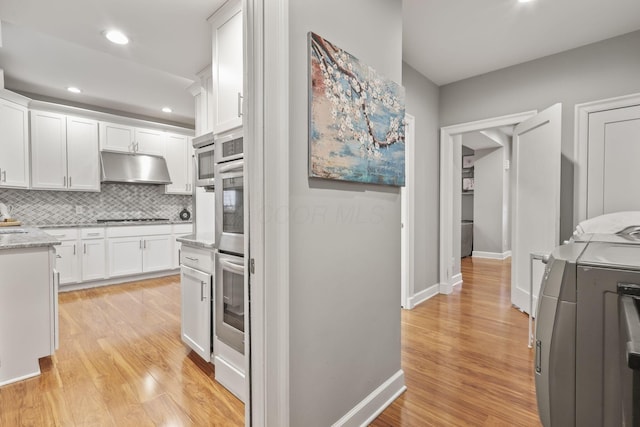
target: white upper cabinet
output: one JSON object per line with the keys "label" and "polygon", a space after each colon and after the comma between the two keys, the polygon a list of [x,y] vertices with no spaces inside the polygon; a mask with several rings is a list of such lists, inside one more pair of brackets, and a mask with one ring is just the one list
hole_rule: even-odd
{"label": "white upper cabinet", "polygon": [[42,111],[31,110],[31,158],[32,188],[58,190],[99,191],[98,128],[97,122],[93,120],[70,117],[61,114]]}
{"label": "white upper cabinet", "polygon": [[108,122],[100,122],[100,149],[103,150],[164,156],[164,133],[160,130],[140,128]]}
{"label": "white upper cabinet", "polygon": [[160,156],[165,156],[165,141],[164,132],[157,130],[139,128],[135,128],[135,153],[148,154]]}
{"label": "white upper cabinet", "polygon": [[27,108],[21,105],[0,98],[0,139],[2,142],[3,151],[0,157],[0,187],[27,188],[29,183],[28,134],[28,121]]}
{"label": "white upper cabinet", "polygon": [[240,1],[236,0],[227,3],[211,18],[212,30],[212,64],[213,86],[213,133],[220,133],[238,127],[242,125],[243,63],[243,22]]}
{"label": "white upper cabinet", "polygon": [[193,184],[192,171],[193,171],[192,160],[193,149],[191,143],[191,138],[184,135],[174,134],[167,134],[165,144],[166,159],[172,183],[167,185],[165,191],[168,194],[191,194],[193,189],[192,182]]}
{"label": "white upper cabinet", "polygon": [[67,116],[66,120],[67,132],[67,166],[68,180],[67,185],[69,190],[90,191],[99,191],[100,187],[99,174],[98,137],[98,122],[94,120]]}
{"label": "white upper cabinet", "polygon": [[134,152],[134,147],[135,131],[133,127],[129,126],[105,122],[100,122],[100,150],[106,150],[124,152]]}

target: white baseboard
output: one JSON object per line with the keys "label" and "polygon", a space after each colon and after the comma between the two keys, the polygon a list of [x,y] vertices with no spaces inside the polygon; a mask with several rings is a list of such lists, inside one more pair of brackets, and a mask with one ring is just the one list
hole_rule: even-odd
{"label": "white baseboard", "polygon": [[441,283],[439,286],[439,292],[442,294],[451,294],[456,287],[461,286],[463,282],[461,273],[459,273],[453,276],[452,277],[450,283]]}
{"label": "white baseboard", "polygon": [[[528,290],[524,290],[520,288],[516,287],[512,294],[512,305],[516,308],[520,310],[521,312],[529,314],[529,294]],[[538,298],[534,295],[532,305],[532,310],[530,310],[534,312],[534,318],[537,306],[537,302]]]}
{"label": "white baseboard", "polygon": [[502,253],[489,252],[479,251],[473,251],[472,253],[472,257],[476,258],[480,258],[493,259],[503,260],[510,257],[511,255],[511,251],[506,251]]}
{"label": "white baseboard", "polygon": [[400,369],[375,390],[353,408],[339,420],[333,424],[333,427],[367,426],[385,409],[406,390],[403,370]]}
{"label": "white baseboard", "polygon": [[167,270],[128,276],[122,276],[86,282],[60,285],[59,292],[65,292],[111,285],[137,281],[162,277],[172,275],[180,274],[180,269],[175,269],[173,270]]}
{"label": "white baseboard", "polygon": [[415,294],[409,298],[408,305],[407,309],[412,309],[421,303],[431,298],[439,293],[439,285],[435,284]]}

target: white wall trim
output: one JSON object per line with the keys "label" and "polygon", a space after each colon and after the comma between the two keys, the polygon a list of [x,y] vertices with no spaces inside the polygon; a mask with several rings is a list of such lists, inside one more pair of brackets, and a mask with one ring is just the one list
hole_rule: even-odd
{"label": "white wall trim", "polygon": [[412,309],[423,302],[427,300],[440,293],[440,289],[438,284],[434,284],[419,292],[414,294],[409,298],[407,307],[404,308],[408,309]]}
{"label": "white wall trim", "polygon": [[454,255],[453,250],[453,226],[460,223],[461,217],[453,218],[453,208],[454,192],[461,192],[461,189],[453,185],[454,180],[453,173],[454,168],[453,149],[453,139],[455,135],[468,132],[484,130],[490,128],[517,124],[535,115],[536,111],[525,112],[443,127],[440,132],[440,210],[439,277],[441,293],[450,293],[453,289],[450,284],[455,282],[452,281]]}
{"label": "white wall trim", "polygon": [[510,257],[511,255],[511,251],[506,251],[501,253],[493,252],[477,251],[473,251],[472,253],[472,257],[477,258],[494,259],[501,260],[505,260],[505,259]]}
{"label": "white wall trim", "polygon": [[589,114],[613,109],[629,107],[629,106],[640,105],[640,93],[605,99],[575,105],[574,136],[574,207],[574,227],[580,222],[587,219],[587,194],[588,188],[587,184],[588,162],[588,140]]}
{"label": "white wall trim", "polygon": [[406,390],[403,370],[399,370],[348,412],[333,425],[334,427],[367,426],[386,408]]}
{"label": "white wall trim", "polygon": [[463,274],[459,273],[451,277],[449,281],[444,283],[440,283],[439,288],[439,292],[442,294],[450,294],[454,291],[456,287],[461,287],[463,283],[462,275]]}
{"label": "white wall trim", "polygon": [[415,117],[409,114],[406,114],[407,125],[406,129],[405,150],[406,168],[405,187],[401,187],[402,207],[402,251],[401,306],[408,309],[411,304],[410,299],[414,293],[415,285],[415,271],[414,267],[415,257],[415,235],[414,231],[415,223]]}

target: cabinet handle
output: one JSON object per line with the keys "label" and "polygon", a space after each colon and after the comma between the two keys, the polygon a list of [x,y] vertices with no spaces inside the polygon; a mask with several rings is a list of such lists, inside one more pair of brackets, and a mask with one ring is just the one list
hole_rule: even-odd
{"label": "cabinet handle", "polygon": [[5,182],[6,184],[7,178],[7,173],[5,169],[3,172],[2,170],[2,182]]}
{"label": "cabinet handle", "polygon": [[201,301],[203,301],[207,298],[206,297],[204,293],[204,290],[206,283],[205,281],[201,281]]}
{"label": "cabinet handle", "polygon": [[94,233],[88,233],[87,236],[98,236],[101,234],[97,232]]}
{"label": "cabinet handle", "polygon": [[145,244],[147,243],[146,240],[143,240],[143,247],[145,250],[147,245]]}
{"label": "cabinet handle", "polygon": [[65,188],[67,185],[67,178],[65,175],[63,178],[63,184]]}
{"label": "cabinet handle", "polygon": [[196,262],[198,262],[198,259],[196,258],[185,256],[186,259]]}
{"label": "cabinet handle", "polygon": [[69,177],[69,186],[71,189],[72,185],[72,177]]}
{"label": "cabinet handle", "polygon": [[57,259],[61,259],[63,257],[61,255],[57,254],[56,257]]}
{"label": "cabinet handle", "polygon": [[139,249],[142,249],[142,240],[140,240],[139,243]]}
{"label": "cabinet handle", "polygon": [[73,255],[76,255],[76,244],[74,244],[73,247]]}
{"label": "cabinet handle", "polygon": [[83,244],[83,253],[85,254],[87,253],[86,248],[86,244]]}
{"label": "cabinet handle", "polygon": [[242,92],[238,92],[238,99],[237,103],[238,109],[237,115],[238,113],[238,117],[242,117],[242,101],[243,97],[241,93]]}

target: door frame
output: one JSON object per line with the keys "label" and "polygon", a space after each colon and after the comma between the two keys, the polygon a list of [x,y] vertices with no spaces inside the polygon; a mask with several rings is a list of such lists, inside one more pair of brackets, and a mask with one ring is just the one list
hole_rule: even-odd
{"label": "door frame", "polygon": [[537,110],[523,112],[442,127],[440,131],[440,218],[439,267],[439,293],[448,294],[452,292],[455,286],[462,284],[461,280],[454,279],[453,270],[454,257],[453,250],[453,226],[460,223],[460,211],[457,218],[453,218],[454,214],[454,196],[461,192],[461,188],[455,185],[454,172],[456,159],[454,159],[454,137],[464,133],[484,130],[497,127],[515,125],[537,114]]}
{"label": "door frame", "polygon": [[250,349],[247,370],[249,376],[245,414],[245,426],[289,425],[290,400],[289,386],[289,222],[276,215],[289,210],[289,21],[289,0],[273,0],[267,3],[262,0],[242,0],[245,43],[245,97],[244,124],[246,143],[245,165],[249,196],[249,257],[253,263],[249,275],[250,305]]}
{"label": "door frame", "polygon": [[574,227],[587,218],[588,164],[588,151],[589,117],[590,113],[596,113],[608,110],[640,105],[640,93],[636,93],[618,97],[603,99],[575,105],[574,136],[574,157],[575,161],[574,170]]}
{"label": "door frame", "polygon": [[401,229],[401,257],[402,261],[401,270],[401,307],[407,309],[411,309],[415,306],[412,300],[414,295],[415,283],[414,261],[415,245],[414,229],[415,219],[415,117],[409,113],[405,114],[407,126],[405,128],[405,186],[401,188],[402,220]]}

